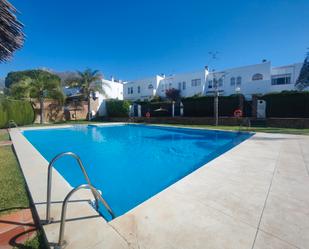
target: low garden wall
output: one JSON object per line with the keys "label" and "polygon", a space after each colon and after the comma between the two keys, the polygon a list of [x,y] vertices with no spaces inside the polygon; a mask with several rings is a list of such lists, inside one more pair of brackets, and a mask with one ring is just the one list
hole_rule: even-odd
{"label": "low garden wall", "polygon": [[[173,124],[196,125],[214,125],[214,118],[210,117],[152,117],[148,119],[145,117],[134,117],[134,122],[141,123],[166,124]],[[309,118],[270,118],[265,120],[265,126],[269,127],[288,128],[309,128]],[[219,125],[230,126],[238,126],[241,122],[244,126],[248,124],[248,118],[239,119],[231,117],[219,117]],[[128,122],[130,118],[126,117],[110,118],[106,117],[101,119],[102,121],[113,122]],[[251,119],[249,120],[255,121],[255,119]]]}

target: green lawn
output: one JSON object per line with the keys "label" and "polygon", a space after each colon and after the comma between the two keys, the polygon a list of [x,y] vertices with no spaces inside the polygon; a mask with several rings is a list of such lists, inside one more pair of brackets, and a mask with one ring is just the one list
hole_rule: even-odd
{"label": "green lawn", "polygon": [[0,149],[0,191],[1,189],[0,196],[0,215],[9,212],[14,211],[14,209],[25,208],[29,207],[29,201],[28,199],[24,180],[16,158],[11,146],[1,146]]}
{"label": "green lawn", "polygon": [[0,132],[0,141],[4,141],[9,140],[9,135],[6,129],[1,129]]}
{"label": "green lawn", "polygon": [[[223,126],[205,125],[182,125],[176,124],[171,126],[188,127],[196,128],[213,129],[225,130],[236,131],[240,131],[238,130],[245,131],[257,132],[276,133],[290,134],[301,135],[309,135],[309,129],[300,129],[286,128],[266,127],[241,127],[241,129],[237,126]],[[166,124],[164,125],[168,125],[170,124]]]}
{"label": "green lawn", "polygon": [[[242,126],[241,131],[263,132],[270,133],[281,133],[286,134],[305,135],[309,135],[309,129],[303,129],[287,128],[265,127],[243,127]],[[192,125],[172,124],[156,124],[159,125],[176,126],[181,127],[211,129],[227,130],[234,131],[239,131],[239,126],[225,126],[203,125]],[[75,124],[99,124],[104,122],[97,121],[78,120],[76,121],[66,121],[48,124],[33,124],[28,126],[33,127],[48,126],[63,125],[70,124],[74,125]]]}
{"label": "green lawn", "polygon": [[[21,209],[25,208],[29,208],[29,200],[26,189],[25,182],[18,164],[18,162],[11,146],[7,145],[8,146],[0,146],[0,216]],[[25,245],[16,248],[39,249],[46,248],[43,235],[40,231],[37,236],[30,240],[26,241]],[[0,130],[0,141],[4,141],[9,139],[9,137],[6,130]]]}

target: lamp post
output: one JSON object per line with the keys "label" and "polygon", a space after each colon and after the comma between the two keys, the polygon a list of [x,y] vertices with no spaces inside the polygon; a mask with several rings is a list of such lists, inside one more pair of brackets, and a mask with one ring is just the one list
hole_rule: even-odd
{"label": "lamp post", "polygon": [[214,110],[215,122],[215,126],[218,126],[219,116],[219,112],[218,114],[219,110],[218,111],[219,103],[219,93],[217,84],[216,79],[216,78],[213,79],[214,87]]}
{"label": "lamp post", "polygon": [[223,82],[224,79],[227,74],[227,73],[223,71],[224,72],[219,72],[219,76],[217,77],[216,73],[213,74],[213,78],[214,96],[214,112],[215,122],[215,126],[218,126],[219,118],[219,82],[222,82],[221,84],[223,84]]}
{"label": "lamp post", "polygon": [[[241,90],[239,86],[238,85],[235,89],[235,91],[238,96],[239,101],[238,104],[238,109],[242,111],[241,100]],[[237,117],[237,119],[239,123],[239,133],[241,130],[241,121],[240,117]]]}
{"label": "lamp post", "polygon": [[239,86],[237,87],[236,87],[235,91],[238,96],[239,100],[239,109],[243,109],[241,107],[241,93],[240,95],[241,91],[241,90]]}

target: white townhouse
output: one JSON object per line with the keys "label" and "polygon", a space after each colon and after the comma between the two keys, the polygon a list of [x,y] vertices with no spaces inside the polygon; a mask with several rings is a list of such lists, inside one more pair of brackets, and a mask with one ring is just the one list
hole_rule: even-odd
{"label": "white townhouse", "polygon": [[161,97],[165,97],[165,91],[168,89],[174,88],[180,90],[181,96],[184,97],[189,97],[197,94],[201,94],[204,92],[205,84],[207,78],[208,72],[208,70],[203,70],[195,72],[178,74],[171,75],[161,80],[157,93],[157,95]]}
{"label": "white townhouse", "polygon": [[100,80],[102,81],[102,87],[104,90],[106,94],[105,96],[98,92],[96,92],[96,96],[98,99],[98,105],[97,110],[94,111],[99,113],[99,116],[105,116],[106,114],[106,100],[108,99],[112,99],[123,100],[123,82],[121,81],[116,81],[112,76],[111,80],[104,79]]}
{"label": "white townhouse", "polygon": [[271,92],[280,92],[284,90],[295,90],[295,84],[302,66],[302,62],[280,67],[272,67],[270,61],[263,61],[262,63],[218,71],[209,71],[208,67],[196,72],[188,73],[184,73],[167,76],[162,75],[140,80],[131,81],[124,84],[124,99],[133,100],[148,100],[155,96],[165,97],[165,91],[172,88],[179,89],[182,97],[189,97],[195,95],[213,95],[216,90],[221,95],[226,96],[237,93],[243,94],[246,98],[250,99],[253,94],[263,94]]}
{"label": "white townhouse", "polygon": [[162,76],[156,75],[156,76],[144,79],[142,79],[131,81],[124,83],[123,95],[124,99],[129,100],[150,100],[154,95],[155,97],[158,93],[159,84],[164,78],[164,76]]}
{"label": "white townhouse", "polygon": [[286,66],[272,68],[270,62],[265,61],[265,62],[258,64],[229,69],[219,72],[210,72],[207,79],[205,95],[210,95],[214,93],[216,84],[220,94],[226,96],[240,92],[247,98],[251,98],[252,94],[264,94],[272,92],[280,92],[284,90],[295,90],[295,84],[301,69],[303,63],[297,63]]}

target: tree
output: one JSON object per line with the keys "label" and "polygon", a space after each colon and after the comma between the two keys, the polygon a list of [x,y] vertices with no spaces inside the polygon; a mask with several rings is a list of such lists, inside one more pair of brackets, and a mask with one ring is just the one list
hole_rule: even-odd
{"label": "tree", "polygon": [[176,101],[180,99],[180,90],[173,88],[169,89],[168,88],[165,92],[166,97],[172,101]]}
{"label": "tree", "polygon": [[29,87],[31,82],[31,78],[27,77],[24,78],[19,81],[19,82],[12,84],[10,88],[9,89],[8,94],[14,98],[15,99],[21,100],[23,99],[30,98],[29,91]]}
{"label": "tree", "polygon": [[309,86],[309,52],[307,52],[305,59],[303,64],[298,78],[295,85],[296,86],[298,90],[302,90]]}
{"label": "tree", "polygon": [[11,58],[14,51],[21,48],[24,42],[25,36],[23,32],[23,25],[17,19],[15,15],[17,11],[14,6],[10,4],[7,0],[0,0],[0,57],[0,62],[4,62],[9,60]]}
{"label": "tree", "polygon": [[[16,99],[27,98],[32,98],[36,99],[39,103],[40,107],[40,123],[42,124],[44,121],[44,102],[46,98],[59,99],[61,102],[64,98],[61,87],[60,82],[60,78],[52,73],[42,70],[28,70],[23,72],[17,72],[11,73],[11,77],[13,75],[14,80],[10,84],[9,92],[12,97]],[[29,74],[31,76],[25,76]],[[18,75],[18,77],[14,76]]]}
{"label": "tree", "polygon": [[107,97],[107,94],[104,88],[107,87],[111,87],[106,83],[102,82],[102,75],[98,72],[100,71],[96,70],[86,69],[85,71],[81,72],[82,71],[77,71],[78,75],[77,77],[70,78],[66,80],[66,85],[70,87],[78,87],[86,100],[87,100],[88,104],[88,112],[87,116],[88,120],[91,120],[91,98],[95,99],[96,98],[95,93],[98,92],[102,94],[103,96]]}

